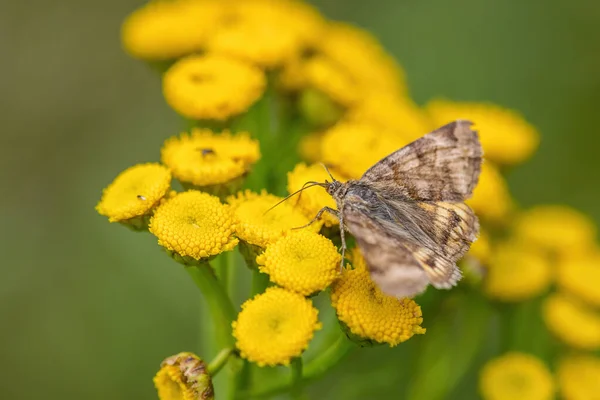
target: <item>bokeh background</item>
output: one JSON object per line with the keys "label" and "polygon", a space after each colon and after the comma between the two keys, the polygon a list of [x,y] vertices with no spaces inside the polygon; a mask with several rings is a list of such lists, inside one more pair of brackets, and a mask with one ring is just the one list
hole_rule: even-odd
{"label": "bokeh background", "polygon": [[[7,399],[156,399],[151,379],[163,357],[198,346],[199,294],[186,275],[161,252],[151,235],[136,234],[108,223],[93,210],[103,188],[124,168],[139,162],[158,160],[163,139],[180,131],[183,123],[163,102],[158,74],[141,62],[131,59],[121,50],[119,32],[122,19],[144,1],[138,0],[73,1],[1,1],[0,6],[0,121],[1,226],[0,331],[0,397]],[[392,1],[326,0],[314,2],[328,18],[350,21],[371,31],[404,66],[413,96],[420,104],[440,95],[455,100],[489,101],[518,110],[542,132],[541,148],[532,159],[509,174],[509,183],[516,199],[523,205],[560,202],[579,208],[600,224],[600,159],[597,115],[600,104],[600,46],[596,28],[600,22],[600,4],[590,0],[529,0]],[[404,358],[418,337],[394,349],[383,347],[356,351],[324,382],[316,382],[310,389],[315,398],[402,398],[408,377]],[[476,399],[476,385],[460,385],[451,398]],[[436,323],[425,316],[425,328]]]}

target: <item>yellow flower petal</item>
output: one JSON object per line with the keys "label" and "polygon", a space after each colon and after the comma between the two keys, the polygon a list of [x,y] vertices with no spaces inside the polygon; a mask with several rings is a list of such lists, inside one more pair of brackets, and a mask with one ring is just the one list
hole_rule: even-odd
{"label": "yellow flower petal", "polygon": [[213,256],[225,251],[231,250],[237,245],[238,241],[234,236],[235,225],[233,221],[233,215],[229,206],[221,204],[217,197],[199,191],[192,190],[178,194],[157,208],[150,222],[149,229],[158,239],[158,243],[167,250],[185,258],[189,257],[196,260]]}
{"label": "yellow flower petal", "polygon": [[170,190],[171,174],[167,168],[159,164],[153,163],[146,163],[131,167],[119,174],[115,179],[103,192],[102,198],[96,207],[98,213],[108,217],[110,222],[119,222],[149,214],[151,211]]}
{"label": "yellow flower petal", "polygon": [[587,252],[595,246],[596,234],[596,228],[594,224],[588,217],[576,210],[562,205],[540,205],[524,212],[516,223],[515,234],[522,240],[532,245],[563,255],[571,256]]}
{"label": "yellow flower petal", "polygon": [[175,111],[188,118],[197,119],[225,120],[233,116],[244,112],[257,100],[261,97],[267,82],[263,72],[254,66],[235,59],[217,55],[195,55],[182,58],[170,67],[163,77],[163,93],[167,102]]}
{"label": "yellow flower petal", "polygon": [[328,287],[339,274],[341,257],[336,248],[330,240],[319,234],[304,230],[285,235],[272,244],[268,245],[264,253],[257,257],[260,271],[269,275],[271,281],[287,289],[307,296],[323,290]]}
{"label": "yellow flower petal", "polygon": [[233,322],[233,334],[237,341],[236,346],[240,350],[241,356],[261,366],[270,365],[288,365],[293,357],[298,357],[306,349],[316,330],[320,329],[321,325],[318,321],[318,310],[313,306],[311,301],[296,293],[281,288],[273,287],[267,289],[265,293],[256,296],[242,305],[242,310],[239,314],[237,321]]}
{"label": "yellow flower petal", "polygon": [[[307,217],[314,218],[319,211],[324,207],[329,207],[333,209],[337,209],[336,204],[332,197],[322,187],[313,187],[304,190],[294,198],[289,200],[299,206]],[[298,163],[292,172],[287,173],[288,182],[287,187],[289,194],[302,188],[304,184],[311,181],[318,182],[323,182],[331,180],[328,173],[322,165],[316,164],[309,166],[303,163]],[[340,225],[338,219],[329,213],[323,213],[321,218],[326,226]],[[343,181],[346,179],[337,175],[333,175],[339,180]]]}
{"label": "yellow flower petal", "polygon": [[334,102],[345,107],[349,107],[358,102],[363,92],[346,72],[333,62],[325,57],[315,56],[304,62],[302,66],[303,82],[303,87],[315,89],[323,93]]}
{"label": "yellow flower petal", "polygon": [[499,245],[494,249],[490,259],[484,284],[484,289],[488,296],[503,301],[523,301],[539,295],[548,289],[553,277],[551,266],[545,256],[537,251],[513,242],[507,242]]}
{"label": "yellow flower petal", "polygon": [[353,334],[380,343],[387,343],[392,347],[411,338],[415,334],[421,334],[426,332],[420,325],[423,320],[420,307],[411,299],[399,299],[385,294],[371,280],[364,261],[358,250],[354,249],[350,255],[355,269],[345,269],[340,278],[331,286],[331,302],[337,313],[338,319],[344,323]]}
{"label": "yellow flower petal", "polygon": [[595,350],[600,349],[600,314],[580,303],[573,298],[561,293],[557,293],[548,297],[545,301],[543,309],[543,316],[549,330],[564,342],[573,347],[588,350]]}
{"label": "yellow flower petal", "polygon": [[550,400],[554,398],[555,386],[552,376],[546,365],[536,357],[527,354],[512,352],[491,360],[483,368],[480,375],[480,390],[484,400],[513,400],[517,399],[538,400]]}
{"label": "yellow flower petal", "polygon": [[561,395],[564,400],[600,400],[600,358],[589,355],[572,355],[561,360],[559,364],[557,374]]}
{"label": "yellow flower petal", "polygon": [[473,208],[477,215],[492,222],[504,222],[507,216],[513,207],[513,203],[510,194],[507,183],[496,167],[490,163],[484,162],[482,166],[481,174],[477,185],[474,190],[473,197],[466,201],[468,205]]}
{"label": "yellow flower petal", "polygon": [[[236,235],[245,242],[263,248],[294,228],[298,228],[308,224],[311,220],[304,215],[299,208],[294,207],[293,200],[284,202],[267,212],[272,207],[283,199],[274,195],[269,194],[264,191],[259,194],[248,191],[238,193],[237,196],[230,196],[227,200],[232,207],[236,222]],[[317,232],[322,225],[321,221],[316,221],[305,229]]]}
{"label": "yellow flower petal", "polygon": [[149,2],[128,16],[122,27],[122,40],[125,50],[135,57],[148,60],[167,60],[172,59],[201,50],[205,45],[209,36],[214,30],[221,20],[224,9],[221,1],[215,0],[158,0]]}
{"label": "yellow flower petal", "polygon": [[486,159],[502,165],[511,165],[519,163],[529,158],[537,149],[539,142],[539,135],[535,128],[522,118],[517,112],[505,109],[492,104],[461,102],[454,102],[443,100],[436,100],[429,103],[426,107],[436,126],[441,126],[457,119],[465,119],[473,121],[478,131]]}
{"label": "yellow flower petal", "polygon": [[216,134],[207,129],[193,129],[190,134],[183,133],[179,136],[168,139],[161,150],[161,161],[170,168],[175,178],[182,182],[191,184],[199,187],[223,184],[245,175],[260,157],[260,151],[258,141],[251,139],[247,133],[240,133],[233,135],[226,131]]}
{"label": "yellow flower petal", "polygon": [[160,400],[211,400],[215,397],[211,378],[208,374],[205,363],[199,357],[192,353],[183,352],[176,355],[169,357],[162,362],[160,369],[154,378],[154,382]]}

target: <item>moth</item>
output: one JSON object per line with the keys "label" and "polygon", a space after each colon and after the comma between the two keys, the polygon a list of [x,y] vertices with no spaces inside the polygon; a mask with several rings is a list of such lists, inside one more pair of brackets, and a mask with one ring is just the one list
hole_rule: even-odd
{"label": "moth", "polygon": [[317,212],[316,221],[325,211],[336,215],[340,222],[343,255],[346,248],[344,232],[348,231],[353,235],[364,257],[372,279],[384,293],[400,298],[414,296],[423,292],[429,284],[439,289],[450,289],[462,278],[456,263],[468,250],[477,237],[479,230],[477,215],[463,202],[471,197],[480,175],[483,153],[477,132],[471,129],[471,121],[458,120],[431,132],[382,159],[365,172],[360,179],[341,182],[330,176],[332,181],[318,184],[326,189],[336,202],[337,210],[326,207]]}

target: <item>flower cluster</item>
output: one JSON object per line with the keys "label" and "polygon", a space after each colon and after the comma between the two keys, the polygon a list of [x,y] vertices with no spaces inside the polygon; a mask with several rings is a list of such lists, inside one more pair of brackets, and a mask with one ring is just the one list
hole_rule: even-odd
{"label": "flower cluster", "polygon": [[[273,393],[301,390],[305,380],[337,363],[353,345],[388,344],[391,348],[425,332],[423,312],[415,299],[389,297],[371,280],[367,263],[350,238],[349,260],[343,260],[338,250],[341,228],[336,215],[319,212],[325,207],[336,210],[336,203],[321,186],[332,177],[340,181],[358,179],[376,162],[435,128],[460,118],[474,121],[486,156],[478,185],[467,203],[481,219],[481,235],[460,265],[467,279],[458,292],[426,294],[426,312],[462,302],[463,308],[471,306],[462,294],[484,296],[503,310],[536,303],[548,332],[578,353],[562,352],[555,378],[542,360],[525,353],[509,352],[490,360],[480,372],[480,391],[484,399],[551,399],[557,390],[568,399],[586,399],[598,391],[599,358],[588,352],[600,350],[600,249],[596,242],[596,227],[586,216],[566,206],[539,206],[522,210],[511,194],[505,176],[507,170],[531,157],[539,144],[539,132],[517,112],[497,105],[437,99],[421,107],[410,96],[402,68],[369,32],[351,25],[326,20],[316,9],[298,0],[155,0],[133,12],[122,25],[122,45],[130,55],[162,67],[162,85],[165,102],[186,121],[187,130],[164,140],[159,163],[140,164],[122,171],[104,191],[96,209],[110,221],[153,234],[161,247],[186,269],[205,297],[208,310],[201,318],[215,330],[219,353],[209,366],[191,352],[166,358],[154,380],[161,400],[213,399],[212,377],[223,368],[235,377],[223,391],[232,391],[230,398],[261,397],[260,379],[247,379],[249,362],[261,367],[283,365],[292,368],[292,379],[276,372],[266,387]],[[441,348],[435,341],[444,334],[422,336],[424,349]],[[239,287],[244,273],[252,276],[251,287]],[[430,330],[442,329],[435,318],[427,318]],[[317,353],[314,359],[304,353],[309,347]],[[482,315],[477,322],[490,322]]]}

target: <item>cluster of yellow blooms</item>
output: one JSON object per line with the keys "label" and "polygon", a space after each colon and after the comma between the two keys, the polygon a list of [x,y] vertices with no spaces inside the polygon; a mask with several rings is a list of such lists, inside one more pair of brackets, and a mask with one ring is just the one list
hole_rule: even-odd
{"label": "cluster of yellow blooms", "polygon": [[[462,264],[474,290],[480,288],[492,301],[522,302],[547,293],[554,282],[558,288],[544,300],[543,315],[549,330],[568,345],[581,350],[600,350],[600,315],[593,307],[600,307],[600,258],[594,225],[577,211],[561,206],[541,206],[522,211],[510,195],[504,171],[528,159],[538,147],[539,133],[517,113],[492,104],[459,102],[437,99],[420,108],[409,96],[402,69],[370,33],[347,24],[325,20],[313,7],[295,0],[154,0],[132,13],[123,24],[122,39],[126,51],[136,58],[168,65],[162,77],[164,99],[177,113],[194,123],[194,128],[166,140],[161,151],[161,163],[140,164],[123,171],[104,191],[96,210],[110,220],[156,235],[159,245],[187,268],[197,268],[219,277],[210,284],[227,287],[223,273],[208,263],[224,252],[239,249],[254,275],[268,275],[269,281],[240,306],[236,317],[226,321],[239,357],[261,366],[294,365],[322,325],[311,297],[327,292],[345,335],[355,343],[386,343],[392,347],[424,332],[421,309],[414,300],[388,297],[372,282],[359,250],[350,250],[349,263],[340,271],[341,258],[335,245],[340,229],[337,218],[326,213],[319,222],[312,219],[322,207],[336,208],[333,199],[322,189],[305,190],[297,197],[279,204],[284,187],[291,194],[303,188],[307,182],[324,182],[329,176],[319,163],[327,164],[337,180],[357,179],[378,160],[435,128],[457,119],[471,119],[479,132],[486,159],[470,205],[480,217],[483,231]],[[509,353],[489,362],[481,372],[480,390],[485,399],[549,399],[554,395],[556,383],[543,362],[528,354]],[[161,400],[212,398],[212,386],[200,378],[213,371],[194,355],[184,353],[165,359],[155,381]],[[600,360],[590,355],[566,355],[557,370],[558,385],[566,399],[586,399],[598,390]],[[291,170],[279,170],[276,160],[284,142],[295,140],[292,132],[272,132],[273,118],[288,129],[291,121],[302,119],[297,152],[304,159]],[[284,104],[266,125],[248,124],[264,101]],[[276,178],[277,182],[251,181],[255,170]],[[268,185],[276,194],[263,190]]]}

